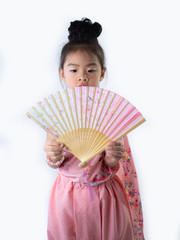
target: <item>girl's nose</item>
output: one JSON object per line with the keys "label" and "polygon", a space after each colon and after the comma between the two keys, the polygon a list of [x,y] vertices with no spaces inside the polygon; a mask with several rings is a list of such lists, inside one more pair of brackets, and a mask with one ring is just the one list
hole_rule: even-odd
{"label": "girl's nose", "polygon": [[87,82],[88,80],[87,76],[80,76],[78,80],[82,82]]}
{"label": "girl's nose", "polygon": [[83,75],[79,76],[78,80],[83,82],[87,82],[88,80],[88,76],[87,78],[86,74],[81,74]]}

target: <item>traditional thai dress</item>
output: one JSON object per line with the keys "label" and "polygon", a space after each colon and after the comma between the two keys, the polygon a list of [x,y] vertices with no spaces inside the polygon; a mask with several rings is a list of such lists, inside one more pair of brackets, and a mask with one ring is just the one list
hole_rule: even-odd
{"label": "traditional thai dress", "polygon": [[97,155],[89,161],[88,167],[80,168],[78,167],[79,161],[74,155],[69,152],[66,153],[66,158],[61,165],[51,192],[49,205],[48,224],[48,240],[143,240],[143,224],[142,209],[137,177],[137,176],[127,137],[127,136],[121,139],[124,143],[125,152],[123,157],[115,167],[108,166],[104,159],[105,155],[105,151]]}

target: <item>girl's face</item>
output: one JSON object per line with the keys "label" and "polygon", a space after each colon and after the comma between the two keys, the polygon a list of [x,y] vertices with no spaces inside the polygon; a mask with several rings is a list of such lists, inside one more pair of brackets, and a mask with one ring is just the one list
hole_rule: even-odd
{"label": "girl's face", "polygon": [[88,52],[81,50],[76,51],[76,52],[68,54],[65,61],[63,69],[60,68],[59,71],[61,79],[61,80],[65,82],[68,88],[71,88],[79,86],[92,86],[97,87],[99,86],[99,82],[103,80],[105,73],[106,68],[102,69],[101,67],[98,58],[93,54],[89,54]]}

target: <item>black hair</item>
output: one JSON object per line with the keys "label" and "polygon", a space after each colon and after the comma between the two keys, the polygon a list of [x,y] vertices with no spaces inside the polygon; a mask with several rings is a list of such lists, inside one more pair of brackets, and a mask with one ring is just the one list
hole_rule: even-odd
{"label": "black hair", "polygon": [[95,55],[98,59],[103,70],[105,67],[105,57],[104,52],[97,39],[101,33],[102,31],[102,27],[98,22],[92,23],[90,19],[86,18],[82,18],[82,20],[77,20],[70,23],[70,27],[68,28],[69,34],[68,38],[69,42],[65,44],[61,52],[60,63],[60,67],[62,70],[66,59],[66,56],[70,53],[72,53],[78,50],[83,50]]}

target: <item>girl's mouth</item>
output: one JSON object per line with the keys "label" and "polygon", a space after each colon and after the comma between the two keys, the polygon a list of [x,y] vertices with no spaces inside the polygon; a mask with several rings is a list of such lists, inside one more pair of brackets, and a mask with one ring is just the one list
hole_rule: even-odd
{"label": "girl's mouth", "polygon": [[80,84],[79,87],[83,86],[87,86],[88,85],[82,84]]}

